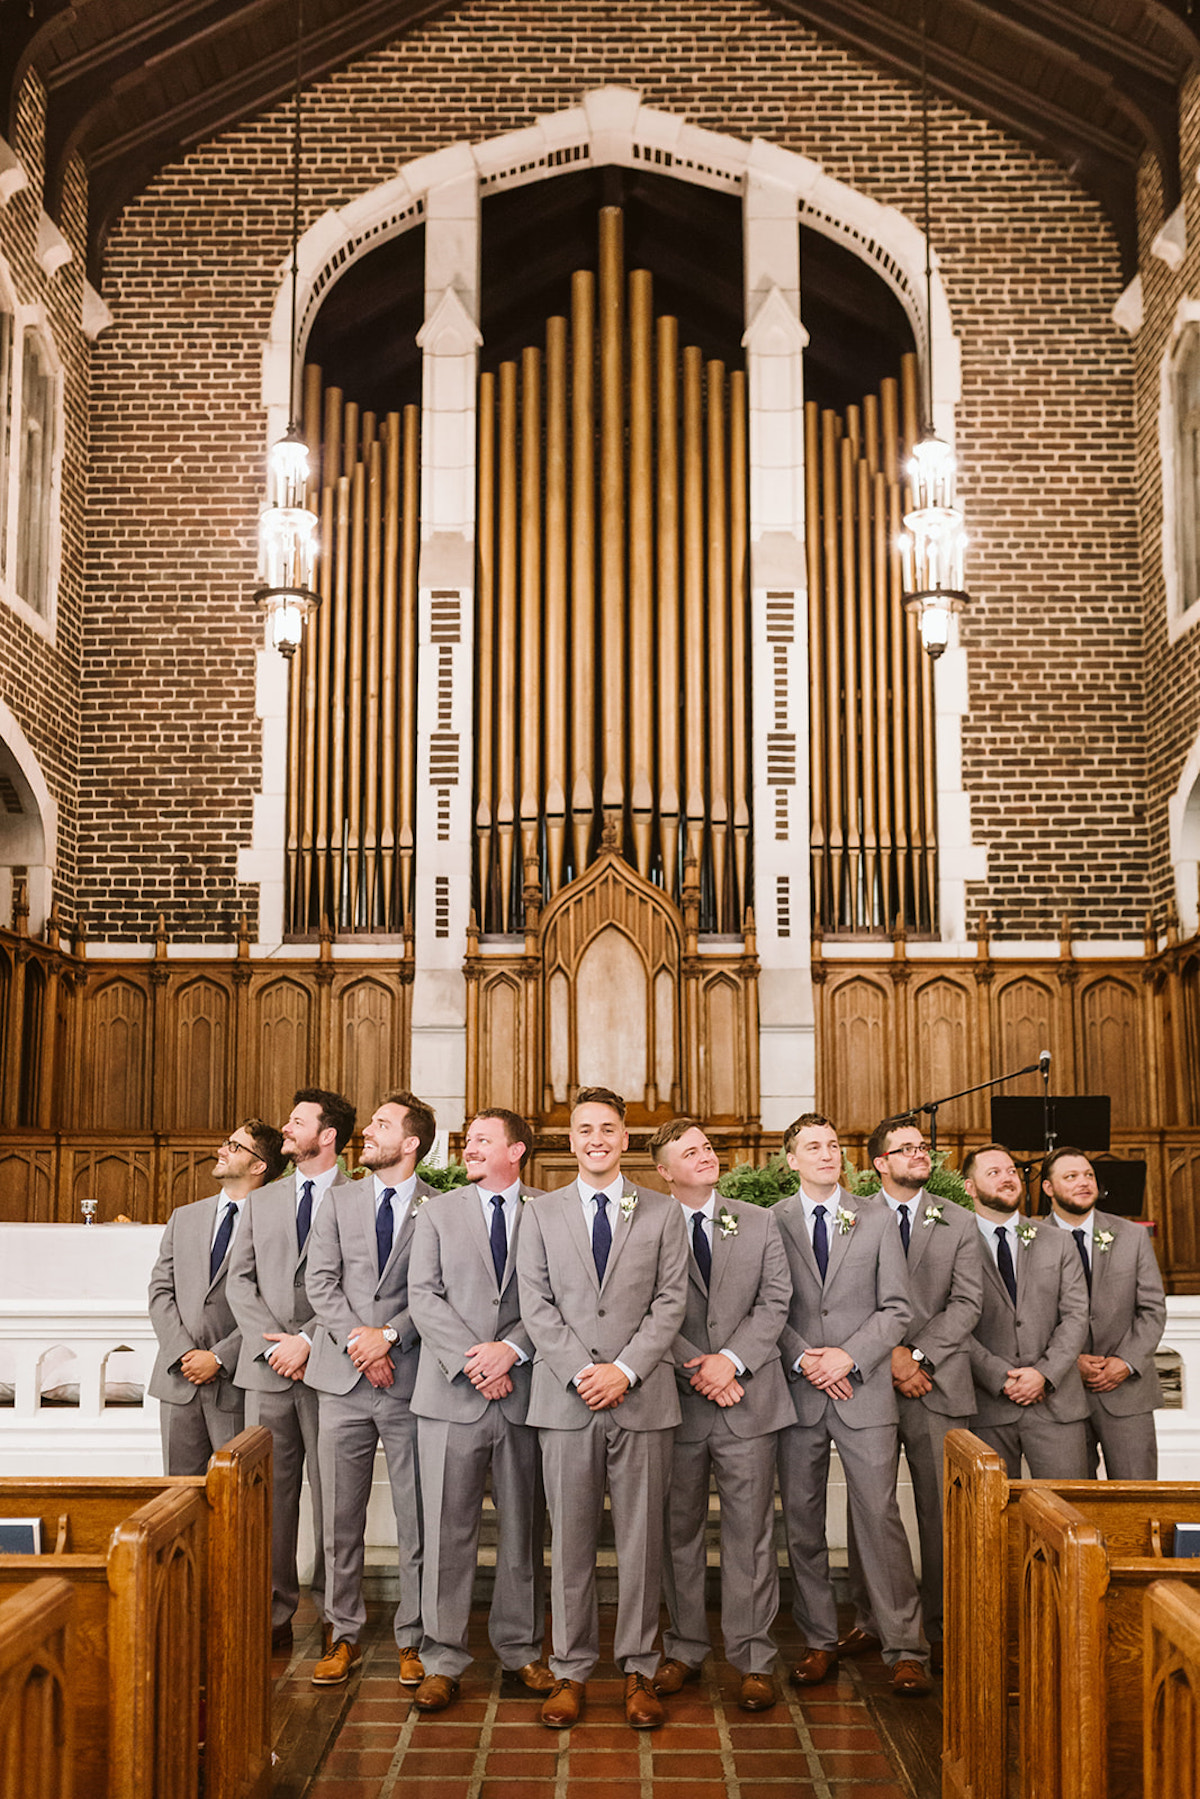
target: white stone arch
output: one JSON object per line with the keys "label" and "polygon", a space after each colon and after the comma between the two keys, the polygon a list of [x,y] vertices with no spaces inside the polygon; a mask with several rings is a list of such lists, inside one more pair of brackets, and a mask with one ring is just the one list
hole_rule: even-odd
{"label": "white stone arch", "polygon": [[1185,295],[1180,299],[1159,361],[1159,407],[1158,422],[1162,516],[1161,549],[1169,641],[1174,641],[1200,621],[1200,599],[1190,599],[1183,591],[1179,536],[1179,476],[1178,437],[1174,385],[1177,357],[1186,332],[1200,324],[1200,299]]}
{"label": "white stone arch", "polygon": [[1186,758],[1175,790],[1168,803],[1169,843],[1175,888],[1176,906],[1183,934],[1190,937],[1200,929],[1200,733],[1198,733]]}
{"label": "white stone arch", "polygon": [[29,927],[32,934],[41,935],[50,907],[57,848],[57,808],[35,754],[12,710],[0,699],[0,916],[11,917],[12,869],[20,867],[27,871],[30,910]]}

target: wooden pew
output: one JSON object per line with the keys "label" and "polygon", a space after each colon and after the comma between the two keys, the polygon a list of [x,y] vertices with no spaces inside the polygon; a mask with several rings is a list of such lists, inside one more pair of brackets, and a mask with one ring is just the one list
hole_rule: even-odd
{"label": "wooden pew", "polygon": [[1169,1573],[1171,1586],[1200,1591],[1200,1562],[1121,1554],[1080,1510],[1044,1487],[1024,1493],[1019,1506],[1022,1558],[1019,1640],[1020,1667],[1020,1757],[1023,1791],[1050,1799],[1143,1799],[1143,1632],[1147,1592]]}
{"label": "wooden pew", "polygon": [[65,1580],[73,1591],[72,1660],[68,1676],[76,1710],[75,1786],[82,1799],[196,1799],[198,1788],[200,1621],[208,1515],[203,1495],[194,1488],[161,1492],[117,1524],[108,1554],[0,1555],[0,1599],[28,1589],[48,1574]]}
{"label": "wooden pew", "polygon": [[1017,1512],[1023,1494],[1038,1489],[1059,1495],[1097,1525],[1113,1552],[1134,1557],[1151,1556],[1171,1546],[1163,1539],[1168,1525],[1181,1521],[1200,1522],[1200,1486],[1191,1483],[1082,1481],[1008,1481],[1002,1458],[969,1432],[954,1431],[946,1438],[945,1533],[946,1627],[942,1799],[1005,1799],[1007,1785],[1008,1703],[1018,1690],[1018,1601],[1022,1564]]}
{"label": "wooden pew", "polygon": [[0,1799],[73,1799],[74,1707],[72,1699],[70,1621],[74,1597],[69,1582],[42,1578],[0,1605]]}
{"label": "wooden pew", "polygon": [[36,1482],[0,1477],[0,1516],[41,1517],[44,1543],[78,1555],[103,1555],[118,1523],[154,1495],[174,1491],[193,1492],[205,1502],[208,1523],[204,1575],[199,1608],[203,1678],[206,1696],[205,1799],[260,1799],[270,1790],[270,1647],[271,1437],[259,1426],[245,1430],[212,1457],[206,1477],[70,1477]]}
{"label": "wooden pew", "polygon": [[1143,1651],[1143,1787],[1145,1799],[1200,1799],[1200,1594],[1170,1581],[1157,1581],[1148,1588],[1144,1602]]}

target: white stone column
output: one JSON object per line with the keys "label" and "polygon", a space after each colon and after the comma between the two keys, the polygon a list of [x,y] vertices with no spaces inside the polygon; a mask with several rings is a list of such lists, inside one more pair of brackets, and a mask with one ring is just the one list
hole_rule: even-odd
{"label": "white stone column", "polygon": [[804,539],[803,351],[808,337],[800,320],[798,203],[794,178],[786,185],[753,163],[770,152],[756,143],[744,186],[745,345],[749,396],[754,897],[760,967],[760,1074],[762,1128],[777,1131],[814,1102],[815,1056],[810,940],[808,631]]}
{"label": "white stone column", "polygon": [[476,419],[480,213],[477,174],[470,150],[448,151],[445,175],[426,195],[425,315],[418,342],[423,351],[421,542],[419,581],[415,924],[416,969],[413,993],[411,1085],[435,1109],[443,1129],[458,1130],[465,1107],[466,990],[463,969],[471,891]]}

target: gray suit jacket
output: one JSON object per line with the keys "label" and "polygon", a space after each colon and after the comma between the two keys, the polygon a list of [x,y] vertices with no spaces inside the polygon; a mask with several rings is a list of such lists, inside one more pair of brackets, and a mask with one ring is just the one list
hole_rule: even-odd
{"label": "gray suit jacket", "polygon": [[[1087,1399],[1075,1360],[1084,1349],[1088,1331],[1088,1294],[1082,1267],[1073,1240],[1052,1224],[1039,1224],[1033,1240],[1015,1250],[1017,1305],[1013,1304],[989,1248],[981,1243],[984,1276],[982,1313],[968,1344],[976,1394],[978,1423],[988,1425],[1012,1424],[1030,1410],[1005,1397],[1002,1390],[1010,1367],[1037,1368],[1049,1385],[1036,1409],[1038,1416],[1058,1422],[1080,1421],[1088,1416]],[[1013,1225],[1027,1222],[1016,1216]]]}
{"label": "gray suit jacket", "polygon": [[[931,1367],[932,1390],[920,1401],[931,1411],[954,1417],[970,1416],[977,1409],[967,1341],[981,1314],[983,1299],[983,1248],[973,1212],[952,1202],[921,1192],[914,1213],[906,1262],[913,1317],[903,1342],[925,1354]],[[930,1206],[941,1213],[938,1223],[929,1218]],[[892,1228],[899,1232],[898,1224],[892,1215]]]}
{"label": "gray suit jacket", "polygon": [[1113,1240],[1107,1249],[1100,1249],[1093,1236],[1092,1273],[1090,1303],[1090,1337],[1084,1353],[1119,1357],[1131,1365],[1133,1375],[1110,1393],[1088,1393],[1089,1401],[1116,1417],[1149,1411],[1163,1403],[1154,1357],[1166,1324],[1166,1307],[1162,1279],[1149,1232],[1138,1224],[1097,1210],[1094,1215],[1095,1230],[1113,1233]]}
{"label": "gray suit jacket", "polygon": [[[718,1196],[713,1229],[711,1282],[706,1291],[694,1256],[689,1250],[687,1300],[684,1323],[673,1347],[682,1416],[676,1440],[691,1442],[706,1439],[720,1419],[735,1436],[747,1438],[772,1434],[795,1420],[777,1343],[791,1302],[791,1277],[779,1232],[770,1211]],[[734,1407],[722,1408],[693,1389],[683,1365],[699,1355],[730,1349],[745,1364],[746,1374],[739,1379],[745,1395]],[[686,1230],[690,1234],[692,1213],[681,1208]],[[734,1220],[736,1231],[722,1225],[722,1217]]]}
{"label": "gray suit jacket", "polygon": [[[148,1386],[150,1396],[179,1405],[193,1401],[200,1389],[176,1370],[176,1364],[191,1348],[206,1348],[218,1357],[223,1367],[214,1385],[219,1410],[236,1410],[243,1400],[231,1382],[239,1357],[241,1335],[225,1294],[229,1256],[213,1281],[209,1280],[210,1253],[214,1224],[223,1194],[181,1206],[172,1213],[162,1235],[160,1253],[151,1274],[148,1293],[149,1315],[160,1346]],[[244,1227],[244,1202],[234,1243]]]}
{"label": "gray suit jacket", "polygon": [[[898,1229],[885,1204],[854,1197],[839,1187],[830,1204],[828,1268],[823,1284],[810,1242],[800,1193],[780,1200],[771,1211],[782,1236],[792,1277],[793,1293],[789,1316],[780,1338],[784,1370],[789,1380],[796,1420],[804,1425],[818,1423],[831,1402],[847,1425],[860,1428],[895,1423],[898,1405],[891,1378],[891,1350],[905,1339],[912,1314],[904,1257]],[[831,1400],[793,1368],[798,1357],[811,1347],[838,1346],[854,1357],[853,1394],[851,1400]],[[838,1210],[854,1216],[855,1223],[846,1231],[839,1229]]]}
{"label": "gray suit jacket", "polygon": [[[230,1255],[227,1287],[228,1301],[238,1322],[243,1342],[234,1379],[241,1388],[272,1391],[288,1390],[294,1383],[271,1367],[266,1359],[274,1345],[263,1340],[268,1332],[294,1334],[304,1329],[313,1340],[319,1327],[312,1324],[313,1310],[305,1285],[311,1234],[303,1252],[298,1252],[296,1232],[296,1199],[298,1176],[291,1174],[253,1193],[245,1203]],[[317,1212],[330,1202],[337,1189],[349,1183],[349,1177],[338,1170]]]}
{"label": "gray suit jacket", "polygon": [[611,1417],[618,1426],[632,1430],[662,1430],[679,1424],[680,1411],[671,1362],[672,1347],[684,1318],[686,1300],[688,1247],[679,1203],[672,1198],[626,1181],[624,1191],[636,1195],[637,1203],[628,1218],[618,1211],[603,1284],[598,1281],[577,1183],[540,1198],[524,1212],[517,1257],[521,1316],[536,1349],[527,1422],[537,1427],[582,1430],[593,1415],[573,1386],[574,1377],[588,1364],[623,1361],[638,1378]]}
{"label": "gray suit jacket", "polygon": [[375,1224],[375,1180],[369,1175],[332,1191],[320,1207],[309,1238],[306,1285],[313,1312],[323,1331],[314,1341],[306,1369],[306,1383],[320,1391],[344,1395],[366,1380],[349,1358],[346,1339],[358,1326],[393,1327],[399,1335],[390,1353],[396,1378],[388,1392],[395,1398],[409,1400],[415,1383],[419,1337],[407,1303],[409,1261],[417,1211],[437,1191],[418,1178],[411,1202],[394,1237],[391,1254],[381,1275],[378,1269]]}
{"label": "gray suit jacket", "polygon": [[[527,1413],[534,1346],[521,1320],[516,1269],[516,1254],[526,1211],[525,1203],[517,1206],[503,1279],[498,1284],[477,1185],[435,1195],[420,1208],[414,1229],[409,1270],[409,1306],[421,1343],[411,1409],[419,1416],[466,1423],[479,1420],[494,1402],[512,1423],[523,1423]],[[478,1341],[512,1341],[528,1359],[512,1368],[513,1393],[496,1402],[483,1398],[463,1372],[468,1350]],[[521,1185],[522,1202],[541,1192]]]}

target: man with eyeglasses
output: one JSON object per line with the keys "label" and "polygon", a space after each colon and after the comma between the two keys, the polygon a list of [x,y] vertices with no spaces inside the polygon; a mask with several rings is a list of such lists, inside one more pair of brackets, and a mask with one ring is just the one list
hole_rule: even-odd
{"label": "man with eyeglasses", "polygon": [[251,1118],[237,1128],[219,1147],[213,1168],[221,1194],[177,1207],[167,1222],[149,1285],[149,1315],[160,1346],[147,1391],[159,1401],[164,1471],[169,1476],[204,1475],[211,1454],[243,1429],[243,1395],[233,1382],[240,1349],[240,1333],[226,1294],[229,1251],[247,1195],[278,1175],[281,1165],[281,1132],[260,1120]]}
{"label": "man with eyeglasses", "polygon": [[324,1608],[323,1518],[318,1449],[319,1402],[316,1390],[306,1378],[316,1325],[305,1285],[311,1227],[324,1205],[349,1179],[337,1160],[355,1128],[355,1108],[342,1094],[317,1088],[297,1090],[282,1135],[283,1151],[293,1170],[253,1195],[230,1255],[228,1298],[243,1338],[235,1379],[245,1392],[246,1422],[270,1429],[273,1443],[272,1526],[272,1648],[281,1652],[289,1649],[299,1596],[297,1549],[303,1476],[308,1471],[315,1554],[310,1592],[320,1614]]}
{"label": "man with eyeglasses", "polygon": [[[944,1439],[950,1429],[969,1427],[976,1405],[967,1341],[982,1311],[983,1267],[979,1234],[969,1209],[930,1196],[924,1187],[932,1168],[930,1148],[910,1114],[882,1120],[868,1139],[867,1155],[881,1182],[880,1198],[892,1215],[905,1258],[913,1314],[904,1341],[891,1352],[891,1375],[898,1406],[899,1441],[908,1463],[916,1511],[922,1562],[920,1586],[923,1621],[934,1671],[941,1671],[943,1648],[943,1541],[942,1528]],[[849,1535],[850,1586],[855,1603],[855,1624],[838,1644],[841,1655],[861,1653],[879,1647],[879,1636],[861,1574],[852,1520]]]}

